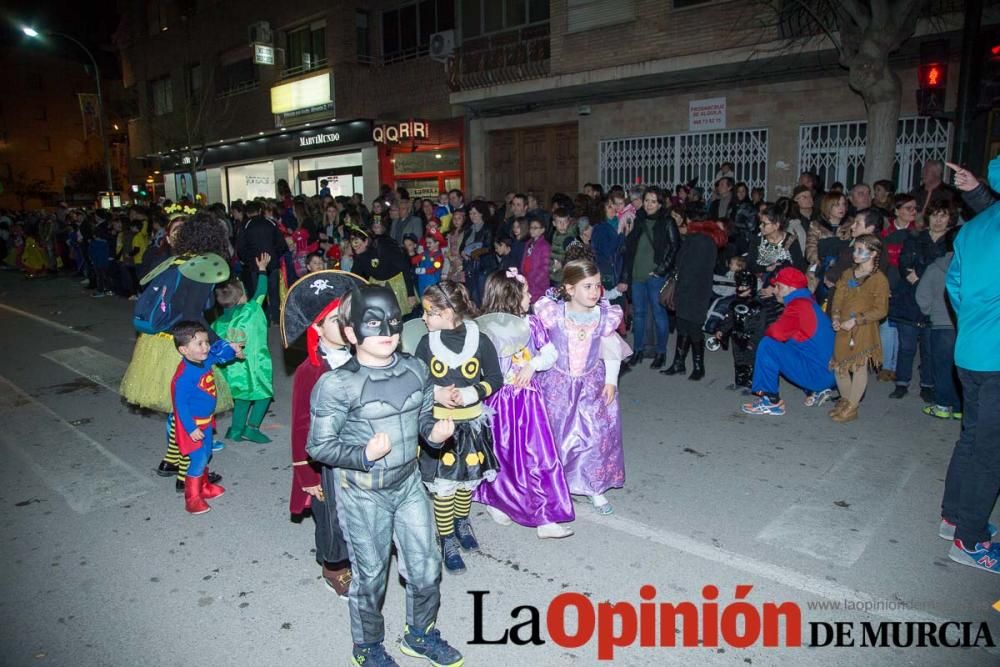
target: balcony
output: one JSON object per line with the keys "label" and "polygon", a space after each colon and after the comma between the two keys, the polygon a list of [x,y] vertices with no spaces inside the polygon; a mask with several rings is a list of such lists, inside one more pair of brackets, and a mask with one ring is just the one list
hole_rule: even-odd
{"label": "balcony", "polygon": [[548,76],[550,69],[550,28],[547,22],[467,40],[455,50],[454,58],[449,63],[449,88],[454,92],[505,84]]}
{"label": "balcony", "polygon": [[289,67],[282,70],[279,77],[280,80],[291,78],[313,71],[326,68],[329,64],[326,58],[322,58],[313,61],[294,66]]}

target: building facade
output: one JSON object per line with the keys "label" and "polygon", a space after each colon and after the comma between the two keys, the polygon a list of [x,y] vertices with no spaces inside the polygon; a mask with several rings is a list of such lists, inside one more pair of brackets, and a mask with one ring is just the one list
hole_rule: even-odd
{"label": "building facade", "polygon": [[[496,199],[509,190],[532,191],[546,198],[559,191],[577,191],[582,183],[668,186],[693,180],[709,188],[721,163],[733,162],[737,180],[766,189],[768,198],[789,194],[801,171],[814,170],[827,184],[862,182],[867,117],[862,98],[852,91],[830,42],[803,17],[800,3],[709,0],[550,0],[547,16],[513,25],[493,22],[494,31],[486,31],[486,19],[460,18],[459,28],[473,27],[475,37],[460,36],[449,79],[452,103],[469,115],[467,180],[471,191]],[[891,60],[903,84],[895,174],[899,191],[916,187],[923,161],[948,157],[952,138],[950,121],[917,116],[916,94],[920,42],[948,39],[950,51],[946,110],[955,109],[963,2],[933,2],[918,22],[915,34]],[[988,2],[983,24],[997,24],[997,4]],[[489,3],[472,0],[460,4],[485,11]],[[529,15],[534,3],[529,1],[513,18]]]}
{"label": "building facade", "polygon": [[173,199],[200,194],[214,202],[274,195],[277,180],[287,180],[293,194],[316,194],[324,180],[333,195],[360,192],[369,201],[377,195],[380,183],[409,186],[422,193],[464,185],[464,125],[449,103],[444,65],[428,58],[432,34],[454,29],[455,0],[424,0],[415,3],[305,0],[283,5],[255,0],[238,4],[214,2],[179,3],[166,0],[125,2],[119,42],[126,88],[133,91],[139,112],[128,126],[136,165],[132,182],[152,178],[162,194]]}

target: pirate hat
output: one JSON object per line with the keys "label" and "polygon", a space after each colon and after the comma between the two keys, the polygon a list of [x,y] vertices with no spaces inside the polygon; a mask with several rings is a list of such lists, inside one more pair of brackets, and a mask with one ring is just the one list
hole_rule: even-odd
{"label": "pirate hat", "polygon": [[289,288],[280,312],[280,326],[283,344],[286,348],[297,339],[319,318],[326,315],[332,302],[341,298],[350,291],[353,287],[366,284],[364,279],[352,273],[336,270],[324,270],[308,274],[297,281]]}

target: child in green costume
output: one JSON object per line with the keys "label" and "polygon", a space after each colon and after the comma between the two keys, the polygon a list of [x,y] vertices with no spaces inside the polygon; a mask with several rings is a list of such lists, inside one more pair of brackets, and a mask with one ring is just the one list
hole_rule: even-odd
{"label": "child in green costume", "polygon": [[244,287],[238,279],[232,280],[216,288],[216,301],[223,309],[223,313],[212,325],[213,330],[221,337],[243,346],[245,360],[225,368],[223,372],[232,392],[234,404],[232,424],[226,434],[226,438],[235,441],[245,440],[263,444],[272,441],[259,430],[273,396],[272,363],[268,345],[268,321],[262,306],[267,294],[267,267],[271,256],[264,252],[256,260],[259,272],[254,296],[248,300]]}

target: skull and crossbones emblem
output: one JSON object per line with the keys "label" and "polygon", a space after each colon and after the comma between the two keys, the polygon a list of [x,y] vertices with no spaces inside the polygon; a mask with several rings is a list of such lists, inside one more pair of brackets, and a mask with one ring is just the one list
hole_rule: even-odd
{"label": "skull and crossbones emblem", "polygon": [[318,295],[323,291],[332,288],[332,286],[327,279],[317,279],[310,284],[310,288],[314,290],[315,294]]}

